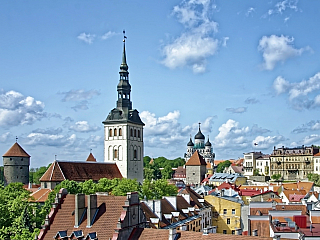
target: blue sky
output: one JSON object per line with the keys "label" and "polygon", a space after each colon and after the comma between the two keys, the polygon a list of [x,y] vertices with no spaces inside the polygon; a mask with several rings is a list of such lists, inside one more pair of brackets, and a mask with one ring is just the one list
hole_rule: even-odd
{"label": "blue sky", "polygon": [[145,154],[153,157],[164,156],[168,158],[183,157],[190,135],[195,136],[200,121],[203,134],[210,137],[217,159],[241,158],[244,152],[257,151],[270,154],[274,146],[320,145],[320,71],[319,60],[320,52],[319,1],[218,1],[200,0],[178,1],[98,1],[0,1],[0,80],[0,152],[5,153],[18,137],[18,141],[31,156],[31,167],[37,167],[49,164],[56,158],[62,160],[85,160],[91,150],[98,161],[103,161],[103,121],[117,101],[116,87],[119,80],[119,68],[121,61],[123,28],[127,36],[127,60],[129,67],[133,107],[137,109],[146,125],[144,130]]}

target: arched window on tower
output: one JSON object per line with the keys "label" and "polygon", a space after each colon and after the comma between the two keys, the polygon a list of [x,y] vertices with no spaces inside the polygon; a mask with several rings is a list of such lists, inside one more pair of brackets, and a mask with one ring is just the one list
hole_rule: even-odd
{"label": "arched window on tower", "polygon": [[112,129],[109,129],[109,137],[112,137]]}
{"label": "arched window on tower", "polygon": [[115,127],[114,132],[114,136],[117,136],[117,129]]}
{"label": "arched window on tower", "polygon": [[136,132],[136,128],[134,131],[134,137],[138,136],[137,135]]}
{"label": "arched window on tower", "polygon": [[122,136],[122,130],[123,129],[119,128],[119,136]]}
{"label": "arched window on tower", "polygon": [[118,150],[116,149],[114,149],[114,158],[118,158]]}
{"label": "arched window on tower", "polygon": [[133,137],[133,129],[131,127],[130,132],[130,136]]}
{"label": "arched window on tower", "polygon": [[134,159],[137,159],[137,150],[135,148],[134,153]]}
{"label": "arched window on tower", "polygon": [[142,137],[140,135],[140,130],[138,130],[138,138]]}

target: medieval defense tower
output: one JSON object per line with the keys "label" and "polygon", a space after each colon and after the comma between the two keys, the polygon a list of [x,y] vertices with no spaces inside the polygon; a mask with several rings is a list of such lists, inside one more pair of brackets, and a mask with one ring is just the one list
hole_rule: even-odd
{"label": "medieval defense tower", "polygon": [[11,183],[17,182],[21,182],[24,184],[28,184],[29,182],[29,174],[30,156],[17,142],[3,155],[4,177],[4,184],[5,186]]}
{"label": "medieval defense tower", "polygon": [[136,109],[132,109],[131,95],[131,86],[129,82],[129,77],[128,66],[126,60],[125,41],[126,37],[124,37],[123,44],[122,62],[120,66],[120,79],[117,88],[117,93],[118,99],[116,104],[116,108],[112,109],[103,123],[104,125],[104,162],[116,163],[121,173],[124,178],[136,179],[142,183],[143,179],[143,128],[144,124],[139,117],[139,113]]}

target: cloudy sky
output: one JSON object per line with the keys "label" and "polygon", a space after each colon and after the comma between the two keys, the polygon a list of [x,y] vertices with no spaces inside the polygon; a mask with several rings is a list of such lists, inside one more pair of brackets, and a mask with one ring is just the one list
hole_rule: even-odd
{"label": "cloudy sky", "polygon": [[85,160],[91,150],[98,161],[103,161],[103,121],[115,104],[117,96],[116,89],[119,79],[119,68],[121,61],[123,28],[127,36],[127,59],[129,67],[133,106],[137,109],[146,125],[144,130],[145,154],[153,157],[164,156],[168,158],[183,157],[190,135],[194,138],[200,121],[203,134],[210,137],[217,159],[226,159],[242,157],[244,152],[257,151],[270,154],[274,146],[320,145],[320,36],[319,1],[235,1],[188,0],[184,1],[144,1],[140,0],[124,1],[21,1],[0,1],[0,80],[0,153],[5,154],[18,136],[18,141],[31,156],[31,167],[47,165],[55,159],[66,160]]}

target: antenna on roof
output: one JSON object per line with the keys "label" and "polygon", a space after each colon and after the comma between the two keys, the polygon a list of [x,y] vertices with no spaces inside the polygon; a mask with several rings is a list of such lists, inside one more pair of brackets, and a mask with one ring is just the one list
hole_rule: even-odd
{"label": "antenna on roof", "polygon": [[57,156],[56,154],[55,156],[55,160],[56,160]]}
{"label": "antenna on roof", "polygon": [[92,149],[90,149],[90,153],[92,153]]}

